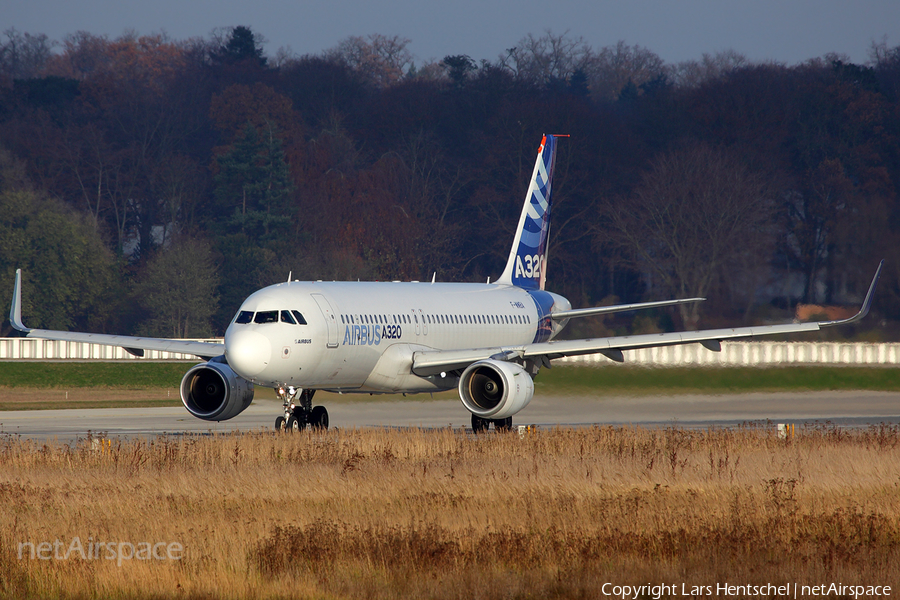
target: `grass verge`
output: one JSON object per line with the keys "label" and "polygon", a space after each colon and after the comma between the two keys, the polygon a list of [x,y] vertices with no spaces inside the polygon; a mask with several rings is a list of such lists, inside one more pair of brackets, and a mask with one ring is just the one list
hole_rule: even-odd
{"label": "grass verge", "polygon": [[84,409],[89,408],[137,408],[163,406],[181,406],[178,389],[143,388],[139,389],[121,388],[73,388],[69,390],[25,388],[0,388],[0,411],[27,410],[38,410],[72,408]]}
{"label": "grass verge", "polygon": [[586,393],[602,389],[605,393],[631,395],[648,395],[682,393],[730,393],[780,391],[869,390],[874,391],[900,391],[900,370],[891,368],[823,367],[721,368],[661,368],[610,366],[604,367],[571,367],[565,366],[542,370],[535,380],[536,393],[543,391]]}
{"label": "grass verge", "polygon": [[54,361],[50,362],[12,361],[0,361],[0,387],[13,388],[21,387],[39,389],[95,388],[178,388],[181,379],[190,366],[201,361],[181,362],[152,362]]}

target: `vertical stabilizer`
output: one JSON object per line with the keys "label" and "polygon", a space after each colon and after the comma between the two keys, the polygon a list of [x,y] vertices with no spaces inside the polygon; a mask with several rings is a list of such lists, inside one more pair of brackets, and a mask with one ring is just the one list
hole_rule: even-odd
{"label": "vertical stabilizer", "polygon": [[556,151],[557,136],[545,134],[538,150],[535,166],[513,243],[505,269],[496,283],[516,286],[528,289],[544,289],[546,275],[545,272],[550,222],[551,200],[551,187]]}

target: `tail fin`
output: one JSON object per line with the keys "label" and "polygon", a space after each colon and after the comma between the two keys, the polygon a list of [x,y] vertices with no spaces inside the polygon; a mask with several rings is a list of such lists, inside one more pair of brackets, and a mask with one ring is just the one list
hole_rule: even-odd
{"label": "tail fin", "polygon": [[496,283],[516,286],[528,289],[544,289],[546,275],[545,271],[550,223],[551,195],[551,185],[556,153],[556,136],[545,133],[539,149],[533,173],[520,218],[517,230],[505,269]]}

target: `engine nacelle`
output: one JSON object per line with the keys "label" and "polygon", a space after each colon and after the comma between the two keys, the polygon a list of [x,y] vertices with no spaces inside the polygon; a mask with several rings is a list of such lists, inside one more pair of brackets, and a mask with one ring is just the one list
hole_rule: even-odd
{"label": "engine nacelle", "polygon": [[185,408],[195,417],[209,421],[223,421],[235,417],[249,406],[254,396],[254,385],[240,377],[224,362],[211,361],[195,365],[184,375],[180,387],[180,395]]}
{"label": "engine nacelle", "polygon": [[493,360],[484,360],[471,364],[461,375],[458,389],[461,400],[468,410],[479,417],[494,419],[504,419],[515,414],[527,406],[534,394],[534,385],[531,377],[519,364]]}

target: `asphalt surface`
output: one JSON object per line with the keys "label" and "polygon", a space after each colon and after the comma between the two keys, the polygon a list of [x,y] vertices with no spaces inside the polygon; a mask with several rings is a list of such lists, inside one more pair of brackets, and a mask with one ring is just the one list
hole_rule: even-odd
{"label": "asphalt surface", "polygon": [[[581,427],[599,424],[632,424],[650,427],[677,425],[687,427],[733,426],[748,422],[803,423],[830,422],[841,426],[856,427],[882,423],[900,423],[900,393],[858,391],[850,392],[767,393],[721,395],[688,395],[633,397],[542,396],[534,398],[527,408],[514,417],[514,425]],[[83,409],[0,412],[0,436],[16,436],[42,442],[53,441],[67,443],[92,434],[113,438],[120,437],[196,434],[220,432],[271,430],[281,410],[281,404],[272,400],[260,400],[234,419],[219,423],[202,421],[193,417],[182,407]],[[324,395],[315,398],[329,409],[331,427],[352,428],[375,427],[470,427],[470,415],[458,400],[379,400],[377,396],[355,401]]]}

